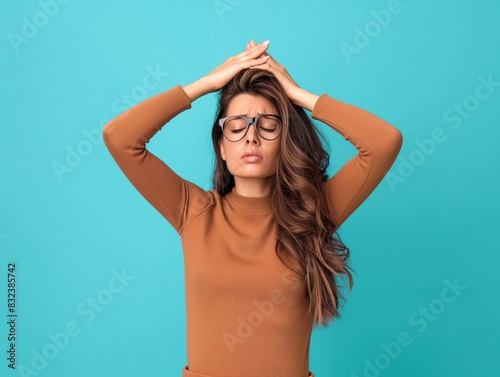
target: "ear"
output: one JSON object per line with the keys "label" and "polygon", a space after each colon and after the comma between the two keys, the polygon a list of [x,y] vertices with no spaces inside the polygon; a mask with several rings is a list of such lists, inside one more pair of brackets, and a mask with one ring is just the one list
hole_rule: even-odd
{"label": "ear", "polygon": [[222,160],[226,160],[225,156],[225,152],[223,144],[223,140],[221,137],[221,141],[220,139],[219,144],[220,152]]}

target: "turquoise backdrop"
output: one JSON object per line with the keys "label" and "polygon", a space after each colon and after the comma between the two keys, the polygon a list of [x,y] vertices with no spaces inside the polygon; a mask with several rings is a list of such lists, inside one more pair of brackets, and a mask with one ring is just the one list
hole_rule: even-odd
{"label": "turquoise backdrop", "polygon": [[[456,377],[499,376],[500,327],[498,323],[500,247],[498,236],[500,173],[497,153],[500,140],[500,1],[488,0],[265,1],[261,0],[145,1],[3,0],[0,6],[1,127],[0,134],[0,376],[81,377],[136,376],[161,377],[179,376],[186,362],[184,276],[181,243],[172,227],[143,199],[122,174],[102,142],[101,129],[109,121],[134,104],[177,85],[185,85],[206,74],[230,56],[240,53],[251,38],[258,42],[270,39],[270,52],[303,88],[317,94],[325,94],[371,111],[397,127],[404,135],[404,144],[396,163],[375,191],[340,229],[342,240],[350,247],[356,282],[340,318],[329,327],[313,330],[309,367],[319,377]],[[209,190],[212,155],[209,134],[215,110],[215,95],[207,95],[194,103],[192,109],[179,115],[152,140],[148,147],[182,176]],[[353,145],[321,124],[328,137],[332,158],[331,175],[357,153]],[[9,283],[16,293],[16,301],[8,301]]]}

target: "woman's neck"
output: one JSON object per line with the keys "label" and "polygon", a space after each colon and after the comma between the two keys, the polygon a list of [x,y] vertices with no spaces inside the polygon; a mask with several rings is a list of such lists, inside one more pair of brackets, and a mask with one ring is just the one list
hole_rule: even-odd
{"label": "woman's neck", "polygon": [[235,189],[238,194],[242,196],[251,197],[261,197],[269,195],[273,186],[274,182],[274,176],[263,178],[249,178],[235,177]]}

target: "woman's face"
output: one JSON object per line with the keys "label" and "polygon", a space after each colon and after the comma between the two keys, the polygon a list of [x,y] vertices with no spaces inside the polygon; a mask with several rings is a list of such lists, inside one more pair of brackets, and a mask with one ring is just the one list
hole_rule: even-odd
{"label": "woman's face", "polygon": [[[236,142],[231,142],[223,137],[219,143],[221,156],[226,162],[229,171],[235,178],[239,177],[244,178],[265,178],[275,175],[277,159],[280,153],[280,149],[281,135],[274,140],[266,140],[259,136],[253,124],[252,123],[247,133],[242,139]],[[272,114],[279,115],[277,111],[271,103],[263,97],[243,93],[236,96],[231,100],[224,116],[242,115],[250,117],[254,117],[261,114]],[[255,154],[253,156],[244,156],[249,153]]]}

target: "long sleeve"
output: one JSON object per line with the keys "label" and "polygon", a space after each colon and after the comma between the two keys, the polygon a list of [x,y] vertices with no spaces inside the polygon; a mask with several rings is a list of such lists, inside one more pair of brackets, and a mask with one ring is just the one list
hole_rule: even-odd
{"label": "long sleeve", "polygon": [[337,230],[374,190],[382,180],[394,162],[401,148],[403,139],[401,132],[396,128],[378,117],[364,110],[332,98],[324,93],[317,101],[311,115],[315,119],[319,120],[328,125],[340,134],[357,148],[358,154],[350,160],[335,174],[325,183],[325,194],[331,219]]}
{"label": "long sleeve", "polygon": [[[153,136],[169,121],[177,115],[191,107],[191,101],[182,88],[178,85],[171,89],[148,99],[129,109],[107,124],[103,130],[103,138],[108,149],[114,159],[128,179],[150,204],[160,212],[172,225],[179,233],[191,214],[187,211],[200,209],[207,205],[209,199],[206,192],[192,183],[183,179],[162,161],[146,149],[146,145]],[[196,206],[189,206],[189,201],[195,199]]]}

